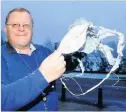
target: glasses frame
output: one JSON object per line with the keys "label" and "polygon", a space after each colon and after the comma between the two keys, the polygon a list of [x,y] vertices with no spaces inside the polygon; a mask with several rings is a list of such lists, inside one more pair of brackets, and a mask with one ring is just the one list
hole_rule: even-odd
{"label": "glasses frame", "polygon": [[21,24],[15,23],[11,24],[7,23],[9,24],[5,24],[8,25],[15,29],[19,29],[22,25],[24,29],[30,29],[34,26],[30,24],[25,23],[27,24]]}

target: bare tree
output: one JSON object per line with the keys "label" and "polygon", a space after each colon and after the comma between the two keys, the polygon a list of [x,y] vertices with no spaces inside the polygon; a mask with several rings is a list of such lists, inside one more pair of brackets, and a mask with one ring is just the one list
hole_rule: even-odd
{"label": "bare tree", "polygon": [[51,37],[47,37],[46,41],[44,42],[44,46],[48,48],[52,51],[56,50],[55,49],[55,47],[50,38]]}

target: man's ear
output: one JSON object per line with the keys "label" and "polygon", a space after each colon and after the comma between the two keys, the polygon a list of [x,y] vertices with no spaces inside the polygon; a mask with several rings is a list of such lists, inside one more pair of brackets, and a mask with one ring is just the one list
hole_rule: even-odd
{"label": "man's ear", "polygon": [[4,32],[7,33],[7,29],[5,25],[4,28]]}

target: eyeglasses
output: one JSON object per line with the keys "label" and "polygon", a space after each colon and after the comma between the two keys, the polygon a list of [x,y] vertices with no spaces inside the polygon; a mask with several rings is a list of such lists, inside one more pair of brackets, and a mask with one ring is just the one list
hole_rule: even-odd
{"label": "eyeglasses", "polygon": [[13,27],[11,28],[18,29],[19,29],[22,25],[24,29],[30,29],[34,26],[30,24],[7,24],[5,25],[9,25]]}

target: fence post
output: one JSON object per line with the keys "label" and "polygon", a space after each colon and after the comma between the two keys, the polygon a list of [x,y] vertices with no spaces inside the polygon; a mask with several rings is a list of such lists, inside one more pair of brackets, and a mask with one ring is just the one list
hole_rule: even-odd
{"label": "fence post", "polygon": [[103,93],[102,88],[98,88],[98,98],[97,107],[101,109],[101,108],[105,107],[103,105]]}
{"label": "fence post", "polygon": [[66,101],[66,89],[62,83],[62,87],[61,96],[61,101],[64,102]]}

